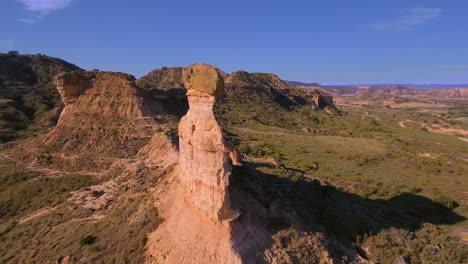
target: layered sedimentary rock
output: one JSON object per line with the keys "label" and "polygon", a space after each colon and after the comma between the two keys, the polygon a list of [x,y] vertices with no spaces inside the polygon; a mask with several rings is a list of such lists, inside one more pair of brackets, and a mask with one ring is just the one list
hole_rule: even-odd
{"label": "layered sedimentary rock", "polygon": [[222,136],[222,131],[215,118],[213,108],[216,99],[224,94],[224,81],[214,67],[203,64],[196,64],[184,70],[184,82],[187,92],[190,108],[187,114],[181,120],[179,126],[179,147],[180,151],[179,164],[180,181],[185,187],[186,192],[190,194],[190,203],[213,220],[220,221],[236,218],[237,214],[231,207],[227,188],[232,170],[231,159],[229,155],[231,148],[229,148]]}
{"label": "layered sedimentary rock", "polygon": [[82,151],[111,155],[117,154],[122,157],[131,157],[152,136],[154,123],[151,116],[156,110],[157,106],[144,101],[144,95],[135,84],[133,76],[127,74],[95,71],[87,72],[71,72],[58,75],[54,81],[65,105],[56,127],[47,135],[45,145],[60,151]]}
{"label": "layered sedimentary rock", "polygon": [[[74,72],[63,73],[55,77],[55,83],[65,105],[64,112],[97,113],[106,116],[115,116],[125,118],[145,117],[151,115],[154,109],[148,103],[143,100],[144,95],[135,84],[135,78],[130,75],[122,73],[91,71],[85,72],[74,71]],[[68,116],[61,115],[61,119],[66,119]]]}
{"label": "layered sedimentary rock", "polygon": [[144,145],[148,144],[157,130],[162,131],[161,126],[155,120],[155,115],[164,113],[164,107],[145,98],[145,93],[136,86],[134,77],[130,75],[121,73],[93,71],[74,71],[60,74],[56,76],[54,81],[61,96],[64,106],[56,125],[50,132],[35,139],[25,144],[25,152],[32,154],[22,156],[34,158],[34,166],[50,166],[64,168],[74,171],[95,168],[107,168],[115,158],[133,158]]}
{"label": "layered sedimentary rock", "polygon": [[174,198],[166,212],[167,216],[166,223],[152,235],[150,243],[150,255],[153,263],[241,263],[240,258],[233,246],[230,221],[238,217],[239,212],[232,206],[228,189],[233,160],[238,163],[239,156],[232,146],[223,139],[221,130],[214,116],[213,107],[218,97],[224,95],[224,81],[215,67],[204,64],[194,64],[184,70],[184,82],[187,92],[190,108],[186,115],[181,120],[179,126],[179,162],[175,173],[179,183]]}

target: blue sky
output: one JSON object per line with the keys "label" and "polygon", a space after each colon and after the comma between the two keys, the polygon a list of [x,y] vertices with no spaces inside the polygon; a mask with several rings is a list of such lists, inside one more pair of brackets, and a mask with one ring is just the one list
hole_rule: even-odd
{"label": "blue sky", "polygon": [[240,69],[252,72],[272,72],[284,79],[333,84],[358,83],[468,83],[468,0],[306,0],[302,1],[250,0],[223,1],[205,0],[133,0],[1,0],[0,5],[0,52],[16,50],[22,53],[41,53],[67,60],[83,68],[127,72],[139,77],[154,69],[164,66],[185,66],[199,61],[212,64],[229,73]]}

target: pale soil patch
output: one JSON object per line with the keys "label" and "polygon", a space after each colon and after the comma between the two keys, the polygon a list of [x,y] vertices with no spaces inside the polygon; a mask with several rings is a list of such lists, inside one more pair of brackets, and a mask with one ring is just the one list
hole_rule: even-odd
{"label": "pale soil patch", "polygon": [[76,171],[70,172],[64,171],[60,171],[48,168],[42,167],[38,167],[31,165],[25,168],[30,171],[32,171],[39,172],[43,174],[45,178],[60,178],[68,174],[73,174],[77,175],[90,176],[97,178],[99,178],[102,173],[93,172],[89,171]]}
{"label": "pale soil patch", "polygon": [[400,127],[404,128],[408,128],[407,123],[418,124],[422,127],[427,129],[427,131],[432,133],[447,134],[455,134],[468,135],[468,130],[461,128],[452,127],[448,128],[445,128],[439,125],[431,125],[433,126],[423,123],[419,123],[415,121],[409,120],[403,120],[405,121],[401,121],[398,123]]}
{"label": "pale soil patch", "polygon": [[448,134],[452,134],[457,133],[463,135],[468,135],[468,130],[463,129],[459,128],[444,128],[439,126],[435,126],[431,127],[426,125],[424,125],[428,130],[428,131],[433,133]]}
{"label": "pale soil patch", "polygon": [[106,209],[109,203],[114,197],[118,187],[114,180],[110,180],[101,184],[88,187],[83,190],[70,192],[71,196],[67,201],[69,203],[68,208],[73,211],[75,208],[79,207],[87,209],[100,210]]}
{"label": "pale soil patch", "polygon": [[400,127],[404,128],[408,128],[407,124],[405,123],[418,124],[418,122],[411,120],[408,119],[406,120],[401,121],[398,123]]}
{"label": "pale soil patch", "polygon": [[419,102],[408,102],[400,103],[390,102],[386,102],[393,108],[418,108],[425,109],[430,108],[428,109],[441,108],[447,108],[450,107],[446,104],[438,104]]}
{"label": "pale soil patch", "polygon": [[13,100],[2,98],[0,100],[0,104],[6,104],[12,102],[13,102]]}
{"label": "pale soil patch", "polygon": [[334,99],[334,103],[337,105],[344,104],[346,104],[346,100],[343,98],[337,97],[332,98]]}
{"label": "pale soil patch", "polygon": [[457,137],[459,138],[457,139],[464,141],[464,142],[468,142],[468,138]]}
{"label": "pale soil patch", "polygon": [[48,178],[58,178],[64,175],[63,174],[63,173],[57,170],[55,170],[47,168],[42,168],[36,167],[31,165],[25,168],[30,171],[39,172],[43,174]]}
{"label": "pale soil patch", "polygon": [[13,160],[11,157],[8,157],[10,156],[4,153],[0,153],[0,158],[4,159]]}
{"label": "pale soil patch", "polygon": [[43,216],[50,213],[58,207],[45,207],[23,217],[18,220],[18,224],[22,224],[33,219],[38,217]]}
{"label": "pale soil patch", "polygon": [[437,158],[436,155],[429,153],[418,153],[419,156],[424,157],[435,159]]}
{"label": "pale soil patch", "polygon": [[70,222],[83,222],[92,223],[97,222],[102,219],[107,215],[104,214],[94,214],[88,217],[82,218],[75,218],[70,220]]}
{"label": "pale soil patch", "polygon": [[453,230],[452,234],[455,236],[460,238],[460,240],[466,244],[468,244],[468,228],[458,228],[454,230]]}

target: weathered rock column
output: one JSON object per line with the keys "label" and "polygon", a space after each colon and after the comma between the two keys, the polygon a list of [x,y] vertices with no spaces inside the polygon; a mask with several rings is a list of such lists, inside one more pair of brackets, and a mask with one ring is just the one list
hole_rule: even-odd
{"label": "weathered rock column", "polygon": [[179,145],[180,149],[179,164],[179,178],[185,189],[186,199],[197,209],[204,213],[211,219],[217,221],[236,219],[238,213],[232,209],[228,190],[229,180],[232,170],[230,154],[231,146],[223,139],[221,129],[214,116],[213,109],[216,99],[224,94],[224,81],[216,67],[200,63],[196,63],[183,70],[184,84],[186,88],[190,108],[179,124]]}
{"label": "weathered rock column", "polygon": [[217,68],[206,64],[197,63],[183,70],[183,77],[190,106],[189,110],[179,123],[179,157],[177,166],[170,178],[170,186],[166,189],[158,189],[156,193],[158,211],[164,220],[162,224],[150,235],[148,245],[149,263],[174,264],[178,263],[195,264],[215,263],[238,264],[242,263],[241,258],[233,242],[233,223],[239,215],[238,211],[232,208],[228,186],[233,164],[239,164],[239,156],[231,144],[223,139],[221,129],[214,116],[213,109],[216,99],[224,94],[224,81]]}

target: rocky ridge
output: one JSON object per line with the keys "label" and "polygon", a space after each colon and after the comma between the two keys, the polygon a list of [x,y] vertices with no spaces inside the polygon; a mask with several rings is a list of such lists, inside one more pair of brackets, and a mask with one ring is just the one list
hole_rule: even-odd
{"label": "rocky ridge", "polygon": [[[82,70],[77,66],[60,59],[49,57],[41,54],[33,55],[21,55],[14,51],[4,54],[0,52],[0,143],[9,141],[20,137],[26,133],[34,133],[38,130],[41,131],[45,128],[55,125],[59,113],[62,105],[59,94],[53,83],[54,76],[64,71],[69,71]],[[30,131],[24,131],[29,128]]]}
{"label": "rocky ridge", "polygon": [[[218,69],[217,70],[221,77],[222,76],[225,82],[226,98],[234,97],[239,95],[239,93],[254,93],[264,97],[263,100],[271,100],[274,104],[278,104],[282,107],[289,108],[296,106],[300,106],[308,103],[313,107],[317,109],[323,109],[329,106],[334,107],[333,101],[327,99],[330,95],[323,91],[313,90],[304,90],[299,94],[290,91],[296,88],[285,81],[280,79],[277,75],[269,73],[250,73],[243,71],[238,71],[228,74]],[[166,68],[154,70],[137,80],[137,84],[141,87],[149,91],[156,96],[169,93],[172,90],[174,92],[185,88],[182,78],[182,67],[175,67],[173,68]],[[316,99],[308,100],[311,98],[306,94],[313,94],[319,97],[324,97],[323,103],[318,105]],[[225,103],[222,100],[220,104]]]}

